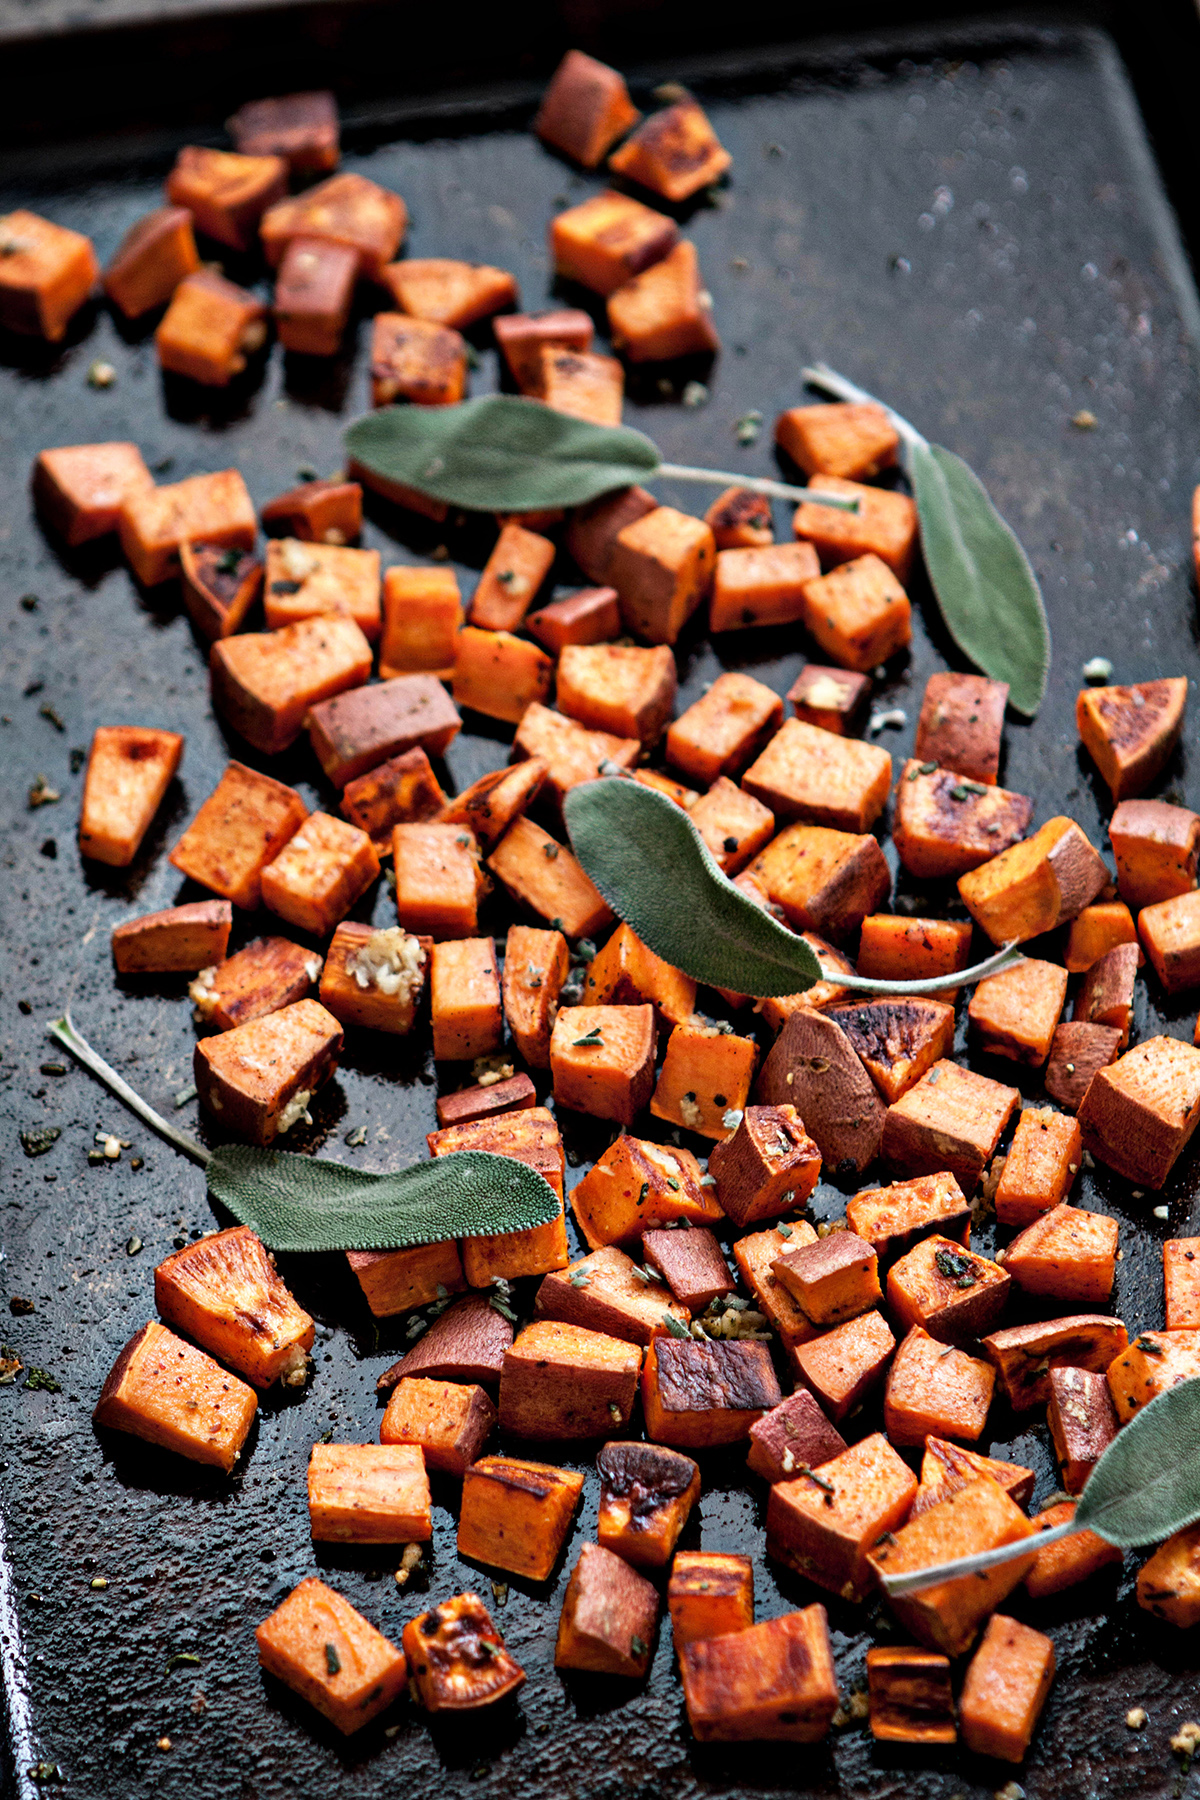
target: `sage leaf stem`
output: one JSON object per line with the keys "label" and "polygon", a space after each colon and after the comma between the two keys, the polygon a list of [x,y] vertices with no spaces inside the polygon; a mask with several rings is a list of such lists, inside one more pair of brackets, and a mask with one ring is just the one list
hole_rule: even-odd
{"label": "sage leaf stem", "polygon": [[48,1034],[61,1044],[85,1067],[105,1085],[133,1112],[165,1140],[201,1166],[207,1167],[212,1153],[189,1135],[166,1120],[127,1083],[92,1047],[74,1025],[68,1009],[62,1017],[49,1023]]}
{"label": "sage leaf stem", "polygon": [[644,479],[670,478],[677,481],[714,486],[733,486],[772,498],[798,503],[818,504],[857,515],[861,509],[858,499],[839,494],[826,493],[811,487],[799,487],[768,478],[751,477],[686,465],[661,463],[653,475]]}
{"label": "sage leaf stem", "polygon": [[993,1549],[954,1559],[925,1569],[905,1572],[893,1576],[883,1573],[881,1578],[885,1593],[890,1597],[900,1597],[954,1579],[982,1573],[1076,1534],[1085,1528],[1072,1519],[1031,1537],[1020,1539]]}

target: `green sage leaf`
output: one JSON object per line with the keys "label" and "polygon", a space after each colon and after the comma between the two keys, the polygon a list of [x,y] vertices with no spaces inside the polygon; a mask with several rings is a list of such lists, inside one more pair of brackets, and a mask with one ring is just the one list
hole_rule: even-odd
{"label": "green sage leaf", "polygon": [[543,1176],[516,1159],[481,1151],[461,1151],[388,1174],[367,1173],[326,1160],[276,1150],[229,1144],[214,1151],[206,1172],[210,1193],[243,1224],[250,1226],[271,1250],[298,1252],[401,1249],[456,1238],[529,1230],[557,1218],[561,1203]]}
{"label": "green sage leaf", "polygon": [[986,675],[1009,684],[1011,705],[1028,716],[1035,715],[1044,697],[1050,662],[1050,636],[1040,588],[1021,544],[994,506],[979,479],[962,459],[939,445],[920,442],[908,446],[907,459],[919,516],[922,548],[928,573],[943,617],[957,645]]}
{"label": "green sage leaf", "polygon": [[662,460],[652,440],[629,427],[604,427],[560,413],[537,401],[511,395],[491,395],[444,407],[394,406],[363,416],[348,427],[343,438],[351,456],[371,472],[452,505],[479,511],[520,511],[576,506],[654,475]]}
{"label": "green sage leaf", "polygon": [[1189,1378],[1155,1397],[1123,1427],[1099,1459],[1078,1502],[1074,1522],[1080,1529],[1090,1529],[1118,1547],[1131,1548],[1158,1542],[1200,1520],[1200,1378]]}

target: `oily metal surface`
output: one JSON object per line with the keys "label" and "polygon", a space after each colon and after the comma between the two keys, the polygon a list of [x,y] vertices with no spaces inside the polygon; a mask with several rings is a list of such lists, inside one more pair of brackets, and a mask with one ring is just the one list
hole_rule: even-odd
{"label": "oily metal surface", "polygon": [[[366,406],[365,338],[316,372],[276,350],[244,386],[226,398],[161,380],[147,333],[120,332],[105,312],[84,317],[61,349],[0,345],[4,973],[0,997],[0,1296],[3,1340],[61,1388],[0,1387],[0,1491],[37,1751],[87,1800],[407,1794],[418,1800],[449,1792],[682,1800],[721,1792],[984,1797],[1016,1774],[1030,1797],[1174,1796],[1191,1784],[1166,1740],[1197,1708],[1197,1647],[1135,1608],[1135,1563],[1054,1603],[1009,1607],[1054,1636],[1060,1672],[1028,1762],[1019,1772],[957,1753],[904,1758],[851,1728],[819,1746],[697,1747],[688,1734],[667,1630],[644,1688],[553,1672],[553,1642],[566,1575],[596,1520],[591,1462],[581,1510],[555,1578],[540,1588],[512,1580],[497,1620],[530,1679],[511,1711],[434,1730],[407,1702],[348,1742],[257,1670],[252,1629],[303,1575],[320,1571],[393,1638],[416,1608],[472,1584],[492,1602],[489,1572],[457,1562],[450,1487],[438,1487],[429,1571],[401,1594],[381,1553],[314,1549],[308,1535],[303,1473],[313,1439],[372,1440],[378,1425],[374,1380],[403,1344],[402,1327],[375,1327],[338,1259],[283,1259],[284,1274],[320,1322],[315,1374],[303,1395],[268,1399],[231,1481],[91,1427],[91,1407],[119,1346],[153,1314],[152,1268],[176,1243],[214,1227],[201,1175],[107,1097],[44,1038],[44,1024],[69,1002],[80,1028],[161,1109],[189,1082],[194,1030],[181,982],[113,983],[107,935],[120,918],[172,903],[183,890],[164,853],[233,754],[249,758],[210,714],[203,657],[172,588],[141,595],[109,546],[66,556],[40,533],[26,498],[28,463],[45,444],[131,437],[162,480],[237,463],[260,505],[306,470],[338,467],[342,423]],[[1194,294],[1124,80],[1106,38],[1076,30],[980,30],[972,52],[821,64],[781,55],[757,77],[693,79],[735,161],[730,187],[689,219],[724,344],[699,409],[650,389],[628,412],[673,460],[770,473],[770,419],[802,398],[801,363],[823,356],[970,460],[1018,531],[1043,581],[1057,652],[1038,724],[1008,724],[1005,784],[1036,796],[1039,820],[1067,809],[1101,845],[1108,806],[1076,745],[1072,707],[1083,660],[1108,655],[1120,680],[1197,670],[1188,504],[1200,472]],[[543,233],[554,208],[596,189],[536,146],[519,108],[351,142],[346,162],[404,193],[413,216],[410,253],[460,255],[513,268],[528,307],[550,292]],[[161,724],[187,733],[185,763],[135,865],[123,874],[81,865],[74,843],[82,752],[98,723]],[[423,1155],[437,1089],[426,1051],[350,1037],[343,1065],[316,1105],[308,1144],[363,1168],[394,1168]],[[1083,1177],[1078,1203],[1114,1213],[1123,1225],[1114,1307],[1132,1328],[1162,1325],[1160,1241],[1200,1230],[1194,1157],[1168,1189],[1169,1220],[1104,1172]],[[734,1455],[705,1460],[705,1490],[682,1542],[754,1557],[759,1618],[820,1597],[763,1558],[763,1496]],[[0,207],[25,202],[92,233],[103,261],[129,222],[155,203],[164,163],[38,185],[36,169],[6,167]],[[783,693],[805,657],[797,633],[680,646],[681,709],[724,667],[746,667]],[[880,738],[898,759],[909,750],[923,682],[945,653],[922,590],[915,640],[876,693],[908,718]],[[1039,1500],[1056,1486],[1040,1417],[995,1410],[991,1450],[1037,1467]],[[473,718],[449,752],[447,779],[460,786],[506,758],[509,733]],[[363,539],[397,561],[426,555],[444,536],[374,507]],[[843,1696],[864,1686],[864,1615],[836,1602],[829,1611]],[[1191,1035],[1193,1001],[1163,1006],[1152,979],[1140,984],[1136,1035]],[[1194,801],[1195,717],[1157,792]],[[610,1134],[564,1117],[572,1184]],[[271,768],[314,802],[330,800],[301,747]],[[118,1164],[89,1168],[85,1156],[99,1127],[132,1140]],[[447,536],[468,590],[487,542]],[[62,1133],[44,1157],[25,1157],[17,1133],[48,1125]],[[769,422],[757,446],[739,447],[734,424],[754,408]],[[85,375],[95,356],[115,364],[116,387],[96,392]],[[900,882],[898,907],[919,912],[945,900]],[[30,811],[25,793],[42,773],[62,800]],[[811,1216],[840,1214],[845,1195],[822,1183]],[[483,348],[472,391],[496,385],[495,353]],[[386,923],[390,897],[382,886],[358,912]],[[1135,1703],[1150,1714],[1142,1734],[1123,1723]],[[510,915],[493,899],[486,924],[501,933]],[[35,1312],[9,1317],[10,1297],[32,1299]],[[699,493],[662,494],[700,511]]]}

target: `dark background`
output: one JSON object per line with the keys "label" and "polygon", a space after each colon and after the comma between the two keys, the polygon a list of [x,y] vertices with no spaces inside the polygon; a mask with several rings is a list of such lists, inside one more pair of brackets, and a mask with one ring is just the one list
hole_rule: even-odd
{"label": "dark background", "polygon": [[[172,903],[183,889],[164,854],[233,753],[207,704],[205,662],[172,588],[141,594],[109,545],[65,556],[41,535],[25,489],[35,451],[47,445],[129,436],[164,480],[237,463],[258,504],[302,471],[340,466],[343,423],[366,407],[365,325],[333,364],[307,365],[278,349],[225,396],[162,380],[149,334],[90,311],[52,348],[0,340],[0,589],[5,967],[0,982],[0,1331],[60,1392],[0,1388],[0,1490],[41,1754],[94,1799],[463,1792],[651,1800],[781,1790],[977,1799],[1014,1776],[1037,1798],[1183,1794],[1187,1778],[1167,1740],[1196,1711],[1197,1650],[1132,1599],[1136,1562],[1057,1604],[1011,1608],[1054,1635],[1061,1670],[1029,1762],[1022,1770],[929,1755],[908,1762],[849,1729],[824,1746],[701,1748],[691,1743],[666,1631],[644,1690],[555,1675],[551,1663],[560,1599],[578,1544],[595,1529],[591,1476],[563,1567],[543,1589],[511,1582],[497,1620],[530,1677],[518,1707],[498,1718],[435,1732],[407,1705],[347,1743],[256,1669],[252,1628],[302,1576],[319,1569],[394,1638],[427,1592],[433,1601],[472,1584],[492,1598],[488,1572],[458,1565],[449,1488],[438,1492],[430,1573],[402,1595],[373,1552],[313,1553],[303,1497],[307,1450],[322,1430],[349,1441],[375,1437],[375,1377],[403,1346],[402,1329],[375,1328],[338,1259],[289,1259],[283,1271],[322,1325],[314,1381],[302,1396],[267,1400],[238,1473],[229,1482],[91,1427],[90,1412],[118,1346],[151,1315],[153,1266],[177,1241],[213,1228],[201,1173],[143,1130],[84,1073],[45,1074],[44,1024],[69,1002],[79,1026],[151,1101],[196,1130],[195,1105],[175,1114],[172,1095],[189,1082],[194,1030],[181,982],[116,990],[106,940],[122,917]],[[202,17],[160,29],[83,34],[4,48],[0,209],[26,203],[93,235],[102,261],[146,209],[182,141],[221,142],[220,119],[258,93],[331,82],[347,111],[346,159],[406,197],[412,253],[470,257],[512,267],[525,305],[545,303],[549,279],[544,227],[556,208],[586,196],[601,180],[576,173],[541,150],[526,129],[541,82],[568,41],[614,59],[644,105],[656,80],[685,79],[704,101],[736,162],[717,203],[684,214],[713,298],[724,347],[712,370],[676,372],[670,394],[643,383],[628,411],[671,459],[771,473],[770,420],[803,397],[799,369],[822,357],[892,403],[978,469],[1042,577],[1055,641],[1050,693],[1036,727],[1010,721],[1002,781],[1037,798],[1039,820],[1069,810],[1100,845],[1110,806],[1079,754],[1072,720],[1080,667],[1090,656],[1112,659],[1118,680],[1196,671],[1190,493],[1198,479],[1196,299],[1189,257],[1197,22],[1188,6],[1003,17],[947,12],[925,26],[860,11],[861,36],[782,43],[830,17],[758,8],[752,21],[673,6],[456,11],[337,6]],[[434,1121],[434,1069],[421,1049],[352,1039],[301,1143],[368,1169],[400,1166],[420,1156]],[[185,763],[130,872],[81,865],[74,842],[83,751],[97,723],[152,723],[187,733]],[[1162,1324],[1160,1240],[1200,1230],[1189,1159],[1166,1196],[1167,1223],[1101,1171],[1080,1182],[1078,1203],[1115,1213],[1123,1224],[1115,1306],[1132,1329]],[[761,1491],[743,1480],[739,1457],[706,1461],[704,1495],[684,1544],[746,1549],[755,1557],[760,1617],[818,1597],[763,1560]],[[680,645],[681,709],[723,667],[749,667],[783,693],[805,659],[797,633]],[[881,736],[896,758],[908,753],[924,680],[948,655],[919,582],[912,655],[889,670],[879,703],[907,711]],[[373,505],[363,541],[405,561],[446,542],[469,592],[488,534],[420,527]],[[446,781],[459,787],[506,758],[510,733],[473,717],[450,751]],[[991,1448],[1039,1469],[1039,1500],[1056,1486],[1042,1427],[996,1410]],[[829,1608],[843,1694],[863,1686],[864,1621],[887,1630],[879,1609]],[[1152,978],[1140,988],[1136,1033],[1191,1036],[1194,1008],[1162,1004]],[[610,1133],[564,1117],[572,1184]],[[1155,791],[1191,801],[1196,723]],[[301,746],[272,770],[329,803]],[[85,1161],[97,1128],[132,1141],[115,1166]],[[62,1129],[50,1153],[26,1159],[17,1132],[44,1124]],[[898,908],[931,910],[946,896],[901,883]],[[64,797],[32,812],[25,793],[43,773]],[[704,373],[707,405],[679,403],[683,374]],[[115,387],[98,392],[85,372],[96,356],[116,367]],[[823,1184],[812,1216],[834,1217],[845,1207],[837,1188]],[[393,915],[383,887],[355,911],[384,923]],[[478,394],[497,383],[488,343],[471,382]],[[735,423],[752,408],[767,430],[750,448]],[[1135,1703],[1151,1715],[1142,1734],[1123,1723]],[[9,1319],[7,1299],[27,1296],[37,1311]],[[510,915],[493,901],[486,925],[502,933]],[[660,490],[691,511],[702,496]],[[1099,421],[1091,432],[1071,424],[1082,409]]]}

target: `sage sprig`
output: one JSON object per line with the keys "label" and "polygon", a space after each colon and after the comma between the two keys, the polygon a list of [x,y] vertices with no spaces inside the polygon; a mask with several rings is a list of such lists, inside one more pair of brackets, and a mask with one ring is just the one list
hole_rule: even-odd
{"label": "sage sprig", "polygon": [[1118,1434],[1098,1460],[1069,1520],[1048,1530],[989,1551],[882,1578],[885,1591],[893,1598],[993,1568],[1086,1530],[1123,1549],[1155,1544],[1200,1520],[1200,1378],[1190,1378],[1154,1398]]}
{"label": "sage sprig", "polygon": [[[610,777],[571,788],[564,801],[564,815],[575,855],[609,906],[652,951],[702,984],[764,998],[801,992],[825,976],[817,957],[807,942],[754,903],[722,873],[686,812],[665,796],[635,781]],[[948,976],[907,981],[881,981],[839,972],[831,979],[856,991],[890,995],[924,994],[962,987],[1023,960],[1009,945],[977,966]]]}
{"label": "sage sprig", "polygon": [[379,476],[465,510],[500,512],[554,509],[581,505],[613,490],[659,477],[720,487],[735,485],[794,502],[815,501],[855,513],[859,501],[777,481],[664,462],[652,439],[627,426],[604,427],[560,413],[533,399],[493,394],[446,407],[398,406],[380,409],[353,422],[344,433],[344,444],[355,462]]}
{"label": "sage sprig", "polygon": [[[985,674],[1009,684],[1011,705],[1032,718],[1044,697],[1051,656],[1050,634],[1040,588],[1024,550],[970,467],[954,453],[926,440],[911,423],[887,406],[883,407],[902,442],[901,458],[917,507],[924,560],[945,624],[959,647]],[[841,401],[883,403],[825,365],[803,369],[804,380]]]}
{"label": "sage sprig", "polygon": [[399,1249],[456,1238],[529,1230],[557,1218],[562,1205],[544,1177],[516,1159],[481,1151],[463,1151],[383,1174],[361,1171],[331,1161],[275,1149],[232,1144],[211,1151],[163,1118],[101,1057],[75,1028],[68,1013],[47,1027],[54,1037],[161,1137],[205,1168],[209,1194],[274,1250],[296,1252]]}

